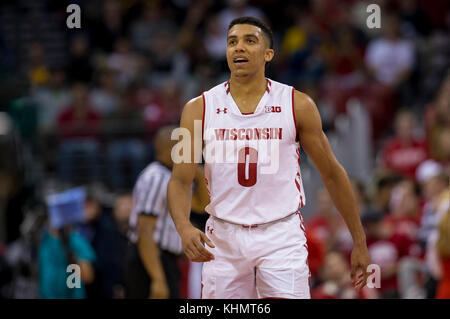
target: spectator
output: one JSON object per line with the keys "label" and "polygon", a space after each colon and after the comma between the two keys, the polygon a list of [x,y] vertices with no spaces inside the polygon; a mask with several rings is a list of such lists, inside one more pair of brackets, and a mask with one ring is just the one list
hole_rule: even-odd
{"label": "spectator", "polygon": [[450,128],[450,74],[444,80],[436,95],[435,100],[426,107],[425,114],[425,124],[428,143],[430,146],[430,157],[439,161],[449,160],[444,153],[445,148],[442,148],[440,137],[443,131]]}
{"label": "spectator", "polygon": [[[99,151],[99,134],[100,116],[96,111],[92,109],[88,103],[88,89],[84,83],[75,83],[72,87],[72,104],[60,113],[58,119],[58,129],[60,138],[59,155],[59,173],[62,180],[66,182],[76,182],[75,177],[83,179],[83,182],[88,181],[98,181],[100,177],[98,165],[99,161],[98,157]],[[76,172],[80,159],[86,161],[84,172]]]}
{"label": "spectator", "polygon": [[93,25],[94,43],[101,51],[106,52],[111,52],[113,49],[113,45],[120,36],[124,34],[125,26],[123,21],[122,14],[121,2],[117,0],[107,0],[102,3],[102,15],[100,23]]}
{"label": "spectator", "polygon": [[27,71],[27,75],[29,80],[32,87],[35,87],[48,84],[50,80],[50,72],[48,67],[45,61],[45,53],[43,44],[39,42],[33,42],[30,46],[28,50],[29,61],[29,65]]}
{"label": "spectator", "polygon": [[58,114],[62,111],[63,107],[66,107],[70,102],[70,93],[67,87],[67,80],[65,71],[62,69],[53,69],[50,75],[50,79],[48,85],[39,87],[33,90],[32,95],[32,99],[38,104],[38,125],[39,131],[43,134],[55,133]]}
{"label": "spectator", "polygon": [[398,113],[395,119],[395,136],[388,141],[382,152],[383,156],[383,164],[385,168],[393,172],[408,178],[414,179],[416,170],[420,163],[426,159],[428,151],[426,141],[423,139],[415,137],[414,131],[417,126],[415,116],[409,111],[403,110]]}
{"label": "spectator", "polygon": [[203,44],[206,50],[208,57],[215,66],[217,73],[222,73],[226,72],[227,68],[226,57],[225,53],[226,51],[227,42],[223,37],[223,30],[219,19],[216,15],[212,15],[214,16],[209,17],[207,22],[206,33],[203,39]]}
{"label": "spectator", "polygon": [[312,235],[323,243],[324,247],[328,248],[331,246],[334,239],[334,235],[338,224],[338,216],[334,208],[333,203],[331,199],[327,190],[323,187],[316,190],[316,211],[311,218],[307,220],[306,227]]}
{"label": "spectator", "polygon": [[107,66],[112,70],[117,72],[116,79],[116,84],[121,88],[125,88],[136,79],[140,70],[141,66],[140,56],[133,51],[131,45],[130,41],[124,37],[120,37],[115,41],[114,46],[114,50],[107,59]]}
{"label": "spectator", "polygon": [[359,96],[364,84],[364,78],[362,73],[364,48],[357,43],[356,32],[349,25],[344,25],[336,30],[334,40],[326,45],[325,56],[327,60],[330,75],[330,79],[327,81],[326,88],[327,94],[333,103],[336,113],[346,113],[347,102],[352,97]]}
{"label": "spectator", "polygon": [[144,122],[142,118],[142,110],[133,107],[129,104],[128,100],[122,97],[118,109],[105,118],[104,130],[108,137],[108,142],[106,152],[106,157],[108,169],[108,182],[113,190],[131,189],[139,174],[145,166],[150,152],[150,145],[146,146],[141,137],[145,131]]}
{"label": "spectator", "polygon": [[439,137],[440,147],[442,151],[442,156],[440,160],[440,162],[443,166],[444,172],[447,176],[450,176],[450,127],[447,127],[441,132]]}
{"label": "spectator", "polygon": [[353,191],[355,195],[356,201],[358,205],[358,210],[361,216],[364,213],[368,208],[369,203],[368,200],[364,183],[356,179],[351,179],[352,187]]}
{"label": "spectator", "polygon": [[[4,257],[4,253],[3,252],[4,248],[1,248],[2,252],[0,252],[0,287],[9,287],[10,284],[12,280],[12,272],[13,272],[11,268]],[[6,292],[4,290],[0,291],[0,299],[5,299],[9,297]]]}
{"label": "spectator", "polygon": [[126,263],[123,257],[126,253],[129,242],[127,235],[129,230],[129,220],[132,209],[132,194],[126,191],[117,195],[114,204],[113,211],[114,223],[115,227],[114,246],[118,248],[111,256],[113,259],[105,265],[108,269],[110,276],[109,281],[104,284],[108,287],[112,287],[112,297],[116,299],[122,299],[126,297],[126,284],[125,279],[126,267]]}
{"label": "spectator", "polygon": [[440,279],[437,293],[436,298],[439,299],[450,299],[450,209],[448,203],[450,199],[448,193],[442,197],[444,198],[441,200],[446,201],[447,210],[443,212],[443,215],[439,223],[439,236],[436,244],[438,253],[440,258],[442,270],[442,275]]}
{"label": "spectator", "polygon": [[[389,227],[394,236],[397,235],[405,237],[412,244],[417,242],[421,215],[421,210],[419,198],[420,193],[418,185],[411,181],[406,180],[399,183],[392,191],[390,205],[391,211],[384,219],[385,224]],[[415,244],[413,248],[417,251],[411,251],[405,250],[405,254],[420,255],[419,247]]]}
{"label": "spectator", "polygon": [[383,36],[375,39],[370,42],[367,47],[365,57],[365,64],[369,74],[376,81],[370,81],[365,89],[364,96],[364,100],[371,113],[373,129],[373,136],[375,140],[379,139],[388,127],[386,124],[393,115],[398,105],[410,105],[417,102],[409,97],[413,94],[408,87],[407,82],[413,69],[415,61],[415,51],[414,47],[410,41],[402,37],[400,33],[400,22],[397,16],[390,14],[383,19]]}
{"label": "spectator", "polygon": [[419,241],[422,247],[425,248],[429,237],[436,228],[437,224],[437,218],[436,214],[438,201],[440,195],[448,186],[448,178],[443,174],[443,170],[441,165],[431,160],[429,160],[421,164],[418,169],[418,180],[420,183],[422,190],[422,197],[424,201],[422,217],[421,218],[419,233]]}
{"label": "spectator", "polygon": [[366,287],[358,293],[352,286],[350,275],[350,268],[344,255],[336,251],[331,251],[326,254],[324,265],[321,270],[321,275],[322,283],[317,288],[313,289],[311,296],[314,299],[364,299],[373,298],[376,296]]}
{"label": "spectator", "polygon": [[372,199],[372,208],[376,211],[383,215],[387,215],[390,211],[389,204],[390,202],[392,189],[396,186],[401,179],[401,177],[396,175],[384,174],[379,176],[376,182],[376,188],[375,193]]}
{"label": "spectator", "polygon": [[93,186],[90,193],[86,199],[85,212],[86,219],[84,223],[78,227],[78,232],[92,245],[97,257],[94,264],[95,276],[94,282],[87,286],[87,294],[88,298],[124,298],[123,273],[123,263],[122,258],[125,252],[127,242],[125,236],[119,232],[119,226],[124,220],[125,216],[129,216],[130,211],[126,212],[130,207],[130,196],[125,194],[121,195],[115,200],[114,207],[109,207],[102,202],[103,198],[109,198],[102,188],[97,186]]}
{"label": "spectator", "polygon": [[156,2],[145,2],[140,18],[132,24],[130,29],[133,46],[141,52],[145,51],[148,47],[148,43],[152,42],[156,35],[161,29],[175,31],[175,26],[171,20],[166,18],[163,10],[160,3]]}
{"label": "spectator", "polygon": [[376,212],[367,212],[362,217],[362,221],[365,228],[368,248],[372,263],[377,264],[381,270],[381,277],[379,293],[381,298],[398,298],[397,281],[397,264],[401,256],[399,250],[397,243],[393,238],[388,228],[384,226],[382,215]]}
{"label": "spectator", "polygon": [[383,36],[370,42],[367,49],[365,59],[366,65],[369,71],[379,83],[392,88],[396,88],[406,80],[407,80],[414,65],[415,54],[413,45],[407,40],[400,35],[400,22],[398,17],[392,14],[387,16],[383,23]]}
{"label": "spectator", "polygon": [[150,67],[153,72],[150,75],[148,80],[151,85],[158,87],[162,82],[173,79],[184,79],[188,68],[188,59],[185,53],[180,50],[180,44],[175,33],[171,33],[171,31],[160,29],[152,42],[148,44],[147,53],[147,57],[150,62]]}
{"label": "spectator", "polygon": [[222,39],[226,44],[227,32],[229,23],[234,19],[239,17],[246,16],[251,16],[260,19],[264,20],[264,16],[263,12],[259,9],[248,5],[248,0],[226,0],[228,6],[219,12],[218,16],[220,23],[220,28],[222,31]]}
{"label": "spectator", "polygon": [[117,82],[117,71],[113,71],[112,69],[104,69],[98,71],[97,80],[97,84],[98,86],[93,89],[90,95],[90,99],[89,100],[93,107],[97,112],[103,116],[106,116],[118,109],[120,102],[120,93],[118,89]]}
{"label": "spectator", "polygon": [[144,107],[144,119],[147,130],[152,137],[156,130],[163,125],[168,124],[174,124],[181,115],[180,100],[180,88],[176,81],[172,79],[162,81],[162,86],[159,91],[155,92]]}
{"label": "spectator", "polygon": [[400,0],[399,3],[399,8],[401,20],[404,21],[407,26],[409,33],[412,35],[420,34],[425,36],[429,35],[430,27],[430,23],[428,15],[420,8],[417,0]]}
{"label": "spectator", "polygon": [[68,66],[67,72],[70,80],[77,82],[88,82],[92,80],[93,68],[91,62],[91,57],[90,46],[89,41],[87,35],[81,34],[77,34],[72,40],[70,44],[70,53],[69,60],[70,62]]}
{"label": "spectator", "polygon": [[320,49],[321,39],[311,17],[306,14],[298,17],[295,26],[288,29],[284,37],[282,47],[282,56],[286,61],[286,70],[282,77],[288,81],[297,85],[307,85],[311,83],[315,83],[323,76],[325,69],[325,59]]}
{"label": "spectator", "polygon": [[[40,294],[41,298],[62,299],[78,299],[86,297],[85,284],[89,284],[93,282],[95,274],[92,264],[96,258],[95,253],[89,243],[80,235],[67,228],[57,229],[50,227],[43,235],[39,249],[39,276]],[[81,286],[73,288],[67,287],[67,278],[68,274],[66,270],[69,264],[75,264],[79,265],[81,272]]]}

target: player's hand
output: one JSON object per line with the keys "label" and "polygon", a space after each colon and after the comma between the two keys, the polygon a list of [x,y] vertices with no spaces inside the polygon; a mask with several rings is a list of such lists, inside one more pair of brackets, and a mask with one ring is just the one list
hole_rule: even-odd
{"label": "player's hand", "polygon": [[152,299],[168,299],[169,297],[169,290],[165,279],[152,279],[151,281],[149,298]]}
{"label": "player's hand", "polygon": [[203,243],[206,243],[209,247],[214,248],[214,245],[206,235],[206,234],[201,231],[193,226],[189,224],[180,234],[182,240],[183,248],[186,255],[191,261],[196,262],[206,262],[210,261],[214,259],[214,255],[204,247]]}
{"label": "player's hand", "polygon": [[366,271],[370,263],[371,263],[369,253],[366,244],[361,244],[363,245],[355,246],[351,255],[351,279],[354,286],[357,291],[359,291],[366,285],[368,276],[371,274]]}

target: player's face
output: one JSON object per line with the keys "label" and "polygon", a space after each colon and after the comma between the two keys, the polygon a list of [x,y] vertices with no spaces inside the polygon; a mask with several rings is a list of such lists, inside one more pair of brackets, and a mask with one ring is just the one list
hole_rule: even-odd
{"label": "player's face", "polygon": [[227,60],[231,73],[237,76],[247,76],[256,73],[265,67],[265,63],[270,61],[273,57],[274,51],[270,49],[266,40],[260,28],[252,25],[243,24],[239,24],[234,26],[229,30],[227,40]]}

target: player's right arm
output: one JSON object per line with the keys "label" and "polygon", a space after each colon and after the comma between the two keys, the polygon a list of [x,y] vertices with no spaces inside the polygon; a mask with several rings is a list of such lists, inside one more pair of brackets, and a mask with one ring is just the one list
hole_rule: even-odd
{"label": "player's right arm", "polygon": [[186,255],[191,261],[200,262],[205,262],[214,259],[214,255],[203,246],[203,242],[214,249],[214,245],[204,233],[192,225],[189,219],[191,207],[191,186],[196,174],[198,163],[195,163],[194,158],[201,158],[198,153],[196,157],[194,151],[201,151],[194,148],[194,139],[203,137],[195,137],[194,132],[194,120],[202,121],[203,115],[203,97],[197,97],[186,104],[183,110],[179,127],[187,129],[190,133],[191,159],[189,163],[174,163],[171,178],[168,184],[168,204],[169,210],[177,230],[181,237],[184,251]]}

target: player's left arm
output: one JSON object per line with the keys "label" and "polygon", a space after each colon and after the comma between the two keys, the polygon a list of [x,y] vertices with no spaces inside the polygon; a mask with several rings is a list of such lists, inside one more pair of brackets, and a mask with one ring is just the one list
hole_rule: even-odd
{"label": "player's left arm", "polygon": [[353,282],[357,279],[355,286],[358,290],[365,286],[368,275],[367,267],[370,263],[370,259],[366,243],[366,239],[359,215],[355,198],[348,175],[343,167],[337,160],[332,150],[328,140],[322,129],[322,125],[320,116],[314,101],[308,96],[298,91],[294,91],[294,109],[297,127],[300,141],[303,148],[318,170],[325,186],[330,194],[334,204],[344,219],[353,239],[354,245],[351,258],[351,274]]}
{"label": "player's left arm", "polygon": [[194,179],[194,187],[191,206],[191,210],[197,213],[205,213],[205,208],[210,200],[207,188],[205,181],[204,168],[199,165],[196,170],[196,173]]}

